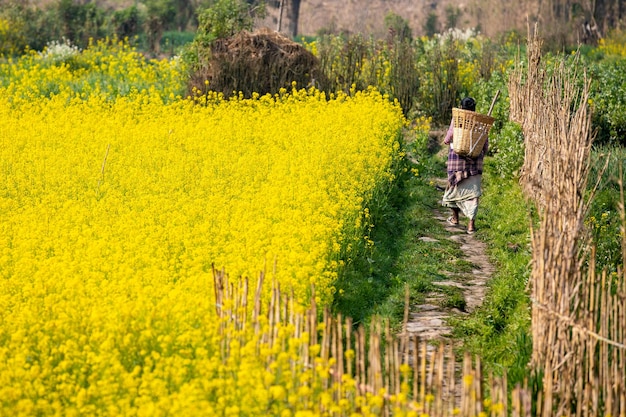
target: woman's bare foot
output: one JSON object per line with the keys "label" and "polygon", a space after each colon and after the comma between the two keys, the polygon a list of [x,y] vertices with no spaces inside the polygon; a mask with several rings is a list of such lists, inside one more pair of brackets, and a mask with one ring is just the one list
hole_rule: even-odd
{"label": "woman's bare foot", "polygon": [[472,220],[469,220],[467,231],[468,234],[472,234],[475,233],[476,229],[475,228],[474,219],[470,219]]}
{"label": "woman's bare foot", "polygon": [[449,222],[454,225],[458,225],[459,223],[459,209],[457,208],[452,208],[452,215],[449,219]]}

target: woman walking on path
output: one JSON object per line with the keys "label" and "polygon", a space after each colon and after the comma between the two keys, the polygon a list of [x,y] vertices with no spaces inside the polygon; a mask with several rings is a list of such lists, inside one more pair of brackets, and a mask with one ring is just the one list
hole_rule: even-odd
{"label": "woman walking on path", "polygon": [[[442,205],[452,209],[452,215],[446,220],[453,225],[459,225],[459,213],[462,212],[468,219],[467,233],[472,235],[475,231],[475,220],[478,208],[479,198],[482,194],[481,182],[482,178],[483,163],[483,159],[488,149],[488,139],[486,140],[482,152],[475,158],[461,156],[455,153],[452,146],[453,136],[453,124],[452,122],[444,140],[444,144],[450,145],[447,164],[448,184],[444,193],[442,201]],[[476,104],[474,99],[470,97],[466,97],[461,102],[461,109],[475,111]]]}

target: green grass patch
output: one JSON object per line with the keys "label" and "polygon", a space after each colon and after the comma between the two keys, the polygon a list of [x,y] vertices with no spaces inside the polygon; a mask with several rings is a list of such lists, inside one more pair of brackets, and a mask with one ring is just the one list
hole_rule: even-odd
{"label": "green grass patch", "polygon": [[[441,298],[438,302],[441,307],[462,310],[466,309],[466,301],[461,290],[452,286],[438,285],[439,281],[458,280],[461,275],[469,273],[477,267],[465,258],[459,243],[449,239],[449,232],[435,216],[437,210],[446,211],[440,204],[442,191],[436,188],[431,178],[445,178],[445,166],[441,155],[433,154],[430,158],[421,160],[418,165],[418,176],[408,175],[398,185],[391,204],[387,206],[386,222],[378,223],[374,230],[377,250],[374,257],[359,259],[360,266],[342,277],[335,305],[336,310],[354,318],[356,322],[368,322],[373,315],[381,316],[397,328],[401,325],[405,303],[405,289],[409,288],[411,305],[423,303],[427,293],[437,293]],[[487,157],[483,182],[484,192],[477,221],[478,232],[476,238],[488,242],[488,253],[497,270],[489,284],[488,294],[481,307],[468,316],[452,318],[453,336],[462,342],[463,349],[481,356],[486,368],[500,375],[505,368],[511,384],[523,381],[528,374],[526,366],[530,358],[532,347],[530,332],[530,306],[527,291],[531,257],[529,228],[532,211],[524,199],[516,180],[500,178],[490,165],[496,162]]]}
{"label": "green grass patch", "polygon": [[450,309],[457,309],[461,311],[465,311],[466,309],[467,303],[462,290],[459,288],[452,286],[436,286],[436,288],[442,293],[446,295],[439,303],[440,307]]}
{"label": "green grass patch", "polygon": [[456,259],[454,263],[453,262],[453,267],[454,267],[452,272],[463,273],[469,273],[476,269],[476,265],[472,262],[464,259]]}
{"label": "green grass patch", "polygon": [[343,272],[337,284],[338,292],[335,298],[334,308],[343,315],[352,317],[355,323],[368,322],[372,315],[382,316],[398,324],[402,319],[405,300],[404,285],[408,284],[414,301],[418,302],[422,297],[419,295],[432,289],[431,281],[443,279],[439,265],[443,259],[449,258],[454,248],[449,245],[433,252],[433,247],[439,245],[419,240],[420,234],[431,235],[433,230],[437,230],[437,223],[432,214],[432,206],[436,204],[436,195],[428,192],[430,187],[419,179],[410,177],[404,179],[397,187],[394,198],[389,201],[385,216],[379,214],[370,237],[375,243],[375,251],[365,256],[355,257],[352,263]]}
{"label": "green grass patch", "polygon": [[499,374],[506,368],[511,386],[522,381],[528,374],[526,366],[530,358],[532,347],[530,332],[530,304],[527,292],[527,285],[530,275],[531,250],[530,245],[530,219],[534,217],[532,210],[523,197],[521,190],[516,180],[499,178],[490,174],[490,164],[494,162],[488,158],[483,179],[484,194],[482,198],[477,223],[482,239],[488,242],[488,253],[497,270],[489,284],[488,292],[482,306],[467,318],[453,320],[454,336],[462,340],[464,349],[480,356],[487,369]]}

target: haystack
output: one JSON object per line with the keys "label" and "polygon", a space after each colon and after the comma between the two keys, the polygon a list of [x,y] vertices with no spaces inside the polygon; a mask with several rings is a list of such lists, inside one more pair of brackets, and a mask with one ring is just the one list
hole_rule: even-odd
{"label": "haystack", "polygon": [[200,64],[202,68],[191,77],[191,87],[206,92],[207,86],[204,80],[208,81],[208,90],[221,92],[228,97],[235,93],[242,92],[245,97],[250,97],[254,91],[262,95],[267,93],[275,94],[282,88],[291,89],[291,84],[295,81],[299,89],[314,85],[322,90],[325,86],[318,59],[301,45],[268,28],[254,32],[243,31],[229,38],[219,39],[212,43],[208,61]]}

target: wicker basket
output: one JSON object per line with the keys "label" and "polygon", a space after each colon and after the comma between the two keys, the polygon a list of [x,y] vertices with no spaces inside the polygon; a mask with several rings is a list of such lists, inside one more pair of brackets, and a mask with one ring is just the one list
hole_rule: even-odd
{"label": "wicker basket", "polygon": [[488,137],[488,134],[496,118],[471,111],[457,108],[452,108],[453,137],[453,143],[452,145],[454,152],[461,156],[465,156],[475,158],[479,156]]}

